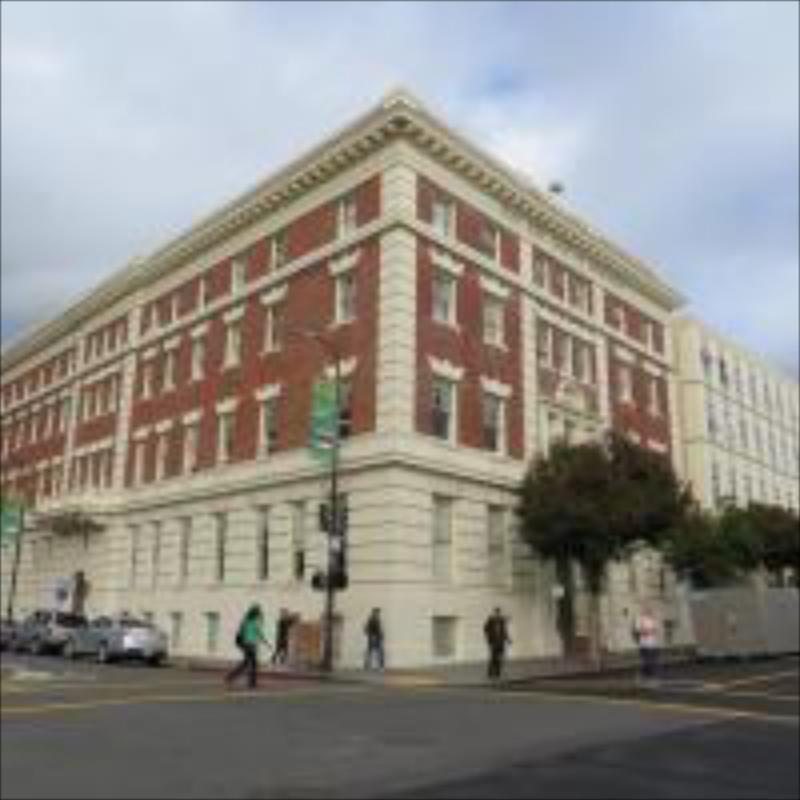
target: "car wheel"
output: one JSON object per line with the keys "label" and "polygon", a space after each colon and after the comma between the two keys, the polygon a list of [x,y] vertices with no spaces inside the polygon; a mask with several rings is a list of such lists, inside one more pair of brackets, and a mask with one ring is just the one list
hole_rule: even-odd
{"label": "car wheel", "polygon": [[65,643],[63,648],[62,653],[64,657],[70,660],[75,660],[78,654],[76,646],[74,640],[68,639]]}
{"label": "car wheel", "polygon": [[158,655],[151,657],[148,661],[149,665],[155,668],[160,667],[163,663],[164,659],[164,655]]}

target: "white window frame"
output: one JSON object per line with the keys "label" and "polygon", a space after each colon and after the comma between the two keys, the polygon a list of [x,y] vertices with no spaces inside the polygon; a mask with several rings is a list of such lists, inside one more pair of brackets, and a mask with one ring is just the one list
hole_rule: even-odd
{"label": "white window frame", "polygon": [[358,283],[356,273],[351,269],[336,276],[335,281],[335,324],[346,324],[355,321],[357,316]]}
{"label": "white window frame", "polygon": [[453,582],[453,518],[454,502],[452,498],[439,495],[433,495],[431,540],[432,544],[431,555],[431,572],[432,578],[435,582],[448,584]]}
{"label": "white window frame", "polygon": [[153,397],[153,363],[149,360],[142,360],[142,370],[141,399],[149,399]]}
{"label": "white window frame", "polygon": [[192,347],[191,358],[191,377],[192,381],[198,381],[204,379],[204,370],[206,355],[206,343],[203,335],[193,338],[191,346]]}
{"label": "white window frame", "polygon": [[245,292],[246,284],[246,274],[247,262],[242,256],[234,257],[231,261],[231,295],[238,296]]}
{"label": "white window frame", "polygon": [[485,344],[501,348],[505,348],[505,302],[493,294],[484,292],[482,307],[482,324],[483,340]]}
{"label": "white window frame", "polygon": [[[435,322],[453,327],[457,327],[457,279],[452,273],[436,267],[432,279],[432,317]],[[446,309],[442,309],[446,304]]]}
{"label": "white window frame", "polygon": [[342,239],[348,237],[356,231],[358,226],[357,219],[357,214],[358,208],[354,192],[349,192],[337,199],[337,239]]}
{"label": "white window frame", "polygon": [[[444,238],[449,239],[453,237],[455,228],[455,205],[453,201],[441,194],[437,194],[432,200],[431,211],[431,225],[434,231]],[[436,213],[440,211],[444,213]]]}
{"label": "white window frame", "polygon": [[223,368],[227,369],[240,366],[241,362],[242,342],[242,327],[240,318],[235,318],[225,322],[225,347]]}
{"label": "white window frame", "polygon": [[285,228],[273,233],[270,238],[270,269],[271,271],[283,268],[289,262],[288,253],[288,242]]}
{"label": "white window frame", "polygon": [[663,410],[661,404],[661,399],[659,387],[659,378],[655,376],[648,376],[648,411],[652,417],[659,417],[663,416]]}
{"label": "white window frame", "polygon": [[632,403],[633,399],[633,376],[631,364],[619,363],[616,364],[617,376],[617,401],[621,403]]}
{"label": "white window frame", "polygon": [[231,409],[217,412],[217,463],[228,463],[231,459],[235,433],[235,410]]}
{"label": "white window frame", "polygon": [[189,473],[196,471],[198,464],[199,447],[200,425],[199,419],[195,419],[184,423],[183,432],[183,473]]}
{"label": "white window frame", "polygon": [[164,358],[164,369],[163,390],[168,391],[174,390],[175,386],[176,352],[171,348],[165,351]]}

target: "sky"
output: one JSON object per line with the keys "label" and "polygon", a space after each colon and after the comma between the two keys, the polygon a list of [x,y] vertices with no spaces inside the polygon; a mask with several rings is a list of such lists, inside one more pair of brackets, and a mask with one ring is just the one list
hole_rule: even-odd
{"label": "sky", "polygon": [[147,254],[374,105],[389,90],[402,84],[447,123],[545,189],[555,179],[565,186],[563,202],[627,250],[646,261],[689,300],[688,311],[798,378],[799,259],[798,2],[352,2],[250,3],[228,2],[1,2],[0,7],[2,209],[0,333],[4,347],[36,323],[50,319],[134,257]]}

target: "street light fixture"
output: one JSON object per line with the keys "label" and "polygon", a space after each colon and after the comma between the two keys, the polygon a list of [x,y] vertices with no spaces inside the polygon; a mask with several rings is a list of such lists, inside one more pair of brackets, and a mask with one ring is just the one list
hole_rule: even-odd
{"label": "street light fixture", "polygon": [[335,583],[334,578],[334,566],[344,545],[343,539],[344,535],[341,512],[339,507],[338,484],[341,407],[341,354],[336,343],[315,328],[288,328],[286,334],[314,340],[333,362],[334,372],[335,423],[332,432],[326,439],[330,444],[332,451],[330,462],[330,521],[327,527],[327,572],[324,584],[325,592],[325,601],[322,662],[321,667],[324,672],[333,672],[333,628]]}

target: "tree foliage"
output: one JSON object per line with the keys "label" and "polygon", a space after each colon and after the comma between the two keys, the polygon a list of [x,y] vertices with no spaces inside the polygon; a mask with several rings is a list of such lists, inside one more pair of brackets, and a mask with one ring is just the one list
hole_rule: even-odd
{"label": "tree foliage", "polygon": [[604,440],[572,446],[562,443],[555,444],[548,458],[538,458],[530,468],[521,487],[519,512],[523,537],[542,558],[559,562],[572,561],[582,565],[590,592],[600,593],[606,567],[612,561],[623,559],[639,546],[659,547],[669,532],[683,517],[691,503],[690,495],[677,478],[667,456],[643,448],[616,433],[610,433]]}

